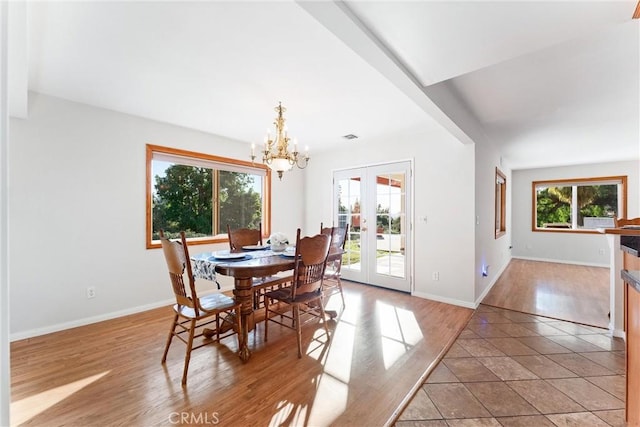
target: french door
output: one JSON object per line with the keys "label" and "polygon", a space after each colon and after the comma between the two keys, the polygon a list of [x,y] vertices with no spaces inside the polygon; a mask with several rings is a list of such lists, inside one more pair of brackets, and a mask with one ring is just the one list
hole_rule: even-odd
{"label": "french door", "polygon": [[338,171],[334,171],[334,222],[341,226],[349,223],[349,234],[345,246],[342,267],[342,276],[346,279],[407,292],[411,292],[411,211],[411,161],[403,161]]}

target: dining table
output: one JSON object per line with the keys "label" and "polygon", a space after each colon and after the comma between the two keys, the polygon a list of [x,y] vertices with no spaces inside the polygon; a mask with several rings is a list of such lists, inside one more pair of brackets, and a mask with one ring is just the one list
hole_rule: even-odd
{"label": "dining table", "polygon": [[239,331],[239,357],[244,363],[251,358],[251,352],[248,346],[248,333],[254,329],[256,324],[253,300],[253,278],[270,276],[284,271],[293,270],[295,265],[295,252],[290,250],[275,252],[267,248],[232,253],[228,251],[206,252],[191,255],[192,266],[194,277],[216,282],[216,274],[234,277],[234,286],[233,293],[236,299],[241,305],[241,331]]}

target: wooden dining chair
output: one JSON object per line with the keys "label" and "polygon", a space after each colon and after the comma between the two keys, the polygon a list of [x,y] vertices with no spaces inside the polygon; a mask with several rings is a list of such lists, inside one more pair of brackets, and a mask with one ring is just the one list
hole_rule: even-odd
{"label": "wooden dining chair", "polygon": [[[167,239],[161,230],[160,238],[176,302],[173,307],[174,315],[161,363],[165,363],[173,337],[178,338],[187,345],[182,380],[182,384],[186,385],[189,363],[192,350],[205,346],[237,333],[241,330],[241,305],[231,298],[221,293],[217,293],[199,297],[197,293],[184,231],[180,233],[181,239],[173,242]],[[194,339],[203,336],[207,338],[201,343],[194,346]],[[204,326],[213,325],[212,329],[207,329],[206,336]],[[186,269],[187,279],[185,284],[184,275]]]}
{"label": "wooden dining chair", "polygon": [[341,283],[341,269],[344,250],[348,234],[349,225],[347,224],[343,227],[324,227],[321,222],[321,234],[331,235],[331,243],[324,276],[323,286],[325,293],[325,299],[334,294],[339,292],[342,300],[342,307],[346,306]]}
{"label": "wooden dining chair", "polygon": [[[329,332],[326,323],[323,305],[323,292],[322,287],[325,268],[331,240],[330,236],[321,234],[311,237],[300,238],[300,229],[298,229],[296,238],[295,261],[294,271],[291,285],[273,291],[269,291],[264,294],[265,317],[264,340],[268,341],[268,326],[271,321],[288,328],[296,330],[298,353],[298,358],[302,357],[301,327],[302,329],[301,314],[307,314],[321,319],[328,338]],[[293,320],[293,326],[284,319]],[[292,316],[287,316],[288,311],[292,311]]]}
{"label": "wooden dining chair", "polygon": [[621,218],[614,218],[615,229],[616,228],[618,228],[631,225],[638,226],[640,226],[640,217],[631,219]]}
{"label": "wooden dining chair", "polygon": [[230,251],[233,252],[242,252],[244,246],[259,245],[263,245],[261,224],[259,224],[257,229],[247,228],[242,228],[232,229],[228,223],[227,226]]}
{"label": "wooden dining chair", "polygon": [[[259,245],[263,245],[262,234],[262,228],[260,223],[257,229],[243,228],[233,229],[227,224],[229,244],[231,252],[242,252],[244,246]],[[273,276],[257,277],[252,279],[253,297],[253,302],[254,310],[260,308],[263,301],[263,296],[264,292],[277,289],[290,282],[290,278],[272,275]]]}

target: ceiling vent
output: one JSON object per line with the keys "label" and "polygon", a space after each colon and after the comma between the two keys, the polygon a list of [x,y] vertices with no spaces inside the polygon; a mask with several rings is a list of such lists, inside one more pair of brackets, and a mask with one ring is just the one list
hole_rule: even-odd
{"label": "ceiling vent", "polygon": [[346,134],[348,135],[344,135],[343,138],[349,140],[353,140],[358,139],[358,136],[353,134]]}

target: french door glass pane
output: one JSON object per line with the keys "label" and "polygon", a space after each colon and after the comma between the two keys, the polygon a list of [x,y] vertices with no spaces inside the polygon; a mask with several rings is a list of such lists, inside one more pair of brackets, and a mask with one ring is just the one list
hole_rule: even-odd
{"label": "french door glass pane", "polygon": [[391,173],[376,176],[376,244],[376,273],[385,275],[406,278],[406,265],[404,245],[406,240],[406,232],[403,227],[405,216],[404,208],[405,188],[405,173]]}
{"label": "french door glass pane", "polygon": [[361,213],[360,209],[361,197],[360,193],[361,189],[359,176],[351,178],[338,180],[338,222],[340,226],[349,224],[349,233],[345,245],[345,251],[342,262],[342,269],[361,270],[361,249],[360,245]]}

